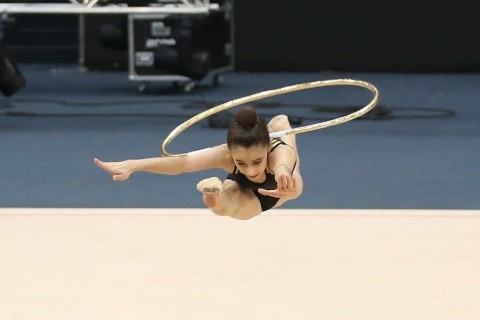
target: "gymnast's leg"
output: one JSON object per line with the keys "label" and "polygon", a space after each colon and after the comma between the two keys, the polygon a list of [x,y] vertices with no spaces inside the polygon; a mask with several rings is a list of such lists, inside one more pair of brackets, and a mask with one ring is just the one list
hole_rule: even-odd
{"label": "gymnast's leg", "polygon": [[213,177],[200,181],[197,185],[197,190],[203,193],[203,201],[208,208],[217,215],[226,216],[243,220],[249,219],[261,213],[261,207],[258,200],[251,191],[243,189],[234,181],[228,179],[222,182],[219,178]]}
{"label": "gymnast's leg", "polygon": [[[269,132],[274,132],[288,130],[292,129],[288,119],[288,116],[284,115],[278,115],[271,119],[267,125]],[[299,154],[297,148],[295,135],[288,135],[281,138],[285,143],[292,147],[297,155],[297,159],[299,158]],[[298,164],[298,159],[297,161],[297,166]]]}

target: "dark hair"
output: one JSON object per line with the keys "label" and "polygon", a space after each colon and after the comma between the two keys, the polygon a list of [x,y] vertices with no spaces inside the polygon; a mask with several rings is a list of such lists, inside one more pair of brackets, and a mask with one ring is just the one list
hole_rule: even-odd
{"label": "dark hair", "polygon": [[265,122],[262,118],[258,117],[254,108],[250,106],[246,106],[237,111],[229,126],[227,136],[227,144],[229,148],[236,145],[247,148],[255,145],[268,146],[270,142],[269,132]]}

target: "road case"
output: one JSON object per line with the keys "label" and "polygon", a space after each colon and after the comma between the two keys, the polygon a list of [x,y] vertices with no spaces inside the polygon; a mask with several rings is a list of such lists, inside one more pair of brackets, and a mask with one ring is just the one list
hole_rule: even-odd
{"label": "road case", "polygon": [[233,37],[233,16],[230,2],[224,1],[219,7],[218,11],[195,15],[169,14],[129,14],[128,19],[129,80],[139,82],[139,91],[145,91],[151,82],[170,82],[186,92],[191,91],[197,83],[208,77],[212,80],[212,85],[217,85],[221,82],[222,74],[233,69],[234,58]]}

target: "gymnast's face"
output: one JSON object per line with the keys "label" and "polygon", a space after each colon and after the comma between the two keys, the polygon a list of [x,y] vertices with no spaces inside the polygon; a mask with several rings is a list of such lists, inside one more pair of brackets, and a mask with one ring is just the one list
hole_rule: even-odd
{"label": "gymnast's face", "polygon": [[241,173],[245,175],[249,180],[256,183],[260,183],[264,182],[266,178],[265,171],[267,166],[268,154],[269,146],[258,145],[254,145],[248,148],[241,146],[230,146],[230,153],[232,157],[235,164]]}

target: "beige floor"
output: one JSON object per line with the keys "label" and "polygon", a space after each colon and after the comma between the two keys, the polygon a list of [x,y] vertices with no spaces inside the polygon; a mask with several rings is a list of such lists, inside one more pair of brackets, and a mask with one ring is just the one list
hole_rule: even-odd
{"label": "beige floor", "polygon": [[357,210],[276,210],[248,221],[240,221],[214,216],[203,209],[11,209],[0,209],[0,320],[253,320],[258,319],[319,320],[408,320],[480,320],[480,211],[413,211]]}

